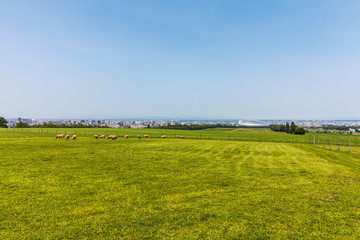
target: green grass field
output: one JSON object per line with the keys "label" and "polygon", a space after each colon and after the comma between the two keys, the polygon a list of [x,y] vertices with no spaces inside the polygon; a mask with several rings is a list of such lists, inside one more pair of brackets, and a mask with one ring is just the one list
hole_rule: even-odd
{"label": "green grass field", "polygon": [[[54,129],[18,131],[0,130],[0,239],[206,239],[360,239],[360,148],[354,145],[350,153],[345,144],[350,139],[356,142],[358,138],[351,136],[320,136],[339,138],[345,143],[340,150],[330,150],[328,145],[291,142],[293,136],[265,131],[230,129],[194,131],[182,131],[143,129],[100,129],[105,133],[138,135],[145,133],[155,137],[140,140],[135,138],[113,140],[95,139],[90,134],[99,133],[99,129],[67,129],[68,133],[77,131],[78,141],[55,140]],[[160,134],[175,135],[171,138],[159,139]],[[174,139],[176,134],[187,136],[187,139]],[[198,134],[209,137],[205,139],[195,139]],[[297,140],[310,138],[306,136],[294,136]],[[278,142],[269,141],[276,138]]]}
{"label": "green grass field", "polygon": [[330,141],[334,145],[339,144],[345,146],[349,146],[349,140],[351,140],[351,145],[360,146],[360,136],[358,135],[311,133],[304,135],[294,135],[278,132],[274,132],[269,129],[256,129],[226,128],[197,130],[180,130],[158,129],[149,129],[145,128],[141,129],[117,128],[88,128],[74,129],[70,128],[58,129],[54,128],[44,129],[33,128],[21,129],[14,128],[10,129],[6,129],[0,128],[0,131],[4,137],[8,133],[10,138],[13,132],[24,133],[32,133],[53,135],[58,133],[71,134],[75,134],[81,136],[91,136],[95,134],[100,135],[108,135],[115,134],[121,137],[128,135],[131,137],[147,134],[152,138],[159,138],[163,135],[165,135],[169,138],[176,138],[176,136],[183,136],[187,139],[197,139],[220,140],[252,141],[263,142],[281,142],[304,143],[314,143],[320,145],[330,145]]}

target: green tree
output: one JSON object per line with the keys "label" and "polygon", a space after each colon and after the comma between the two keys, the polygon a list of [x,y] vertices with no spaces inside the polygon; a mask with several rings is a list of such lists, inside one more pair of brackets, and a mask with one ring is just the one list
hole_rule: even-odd
{"label": "green tree", "polygon": [[296,126],[294,122],[291,122],[290,132],[291,134],[295,134],[296,128]]}
{"label": "green tree", "polygon": [[290,133],[290,126],[288,122],[287,122],[285,126],[285,131],[286,133]]}
{"label": "green tree", "polygon": [[7,124],[8,123],[4,117],[0,117],[0,128],[7,128],[8,127]]}
{"label": "green tree", "polygon": [[280,130],[278,131],[283,132],[287,131],[286,130],[286,126],[284,125],[280,125]]}
{"label": "green tree", "polygon": [[30,127],[29,124],[28,124],[24,122],[21,121],[17,123],[15,127],[16,128],[29,128]]}
{"label": "green tree", "polygon": [[304,128],[300,127],[295,130],[295,134],[300,135],[304,135],[306,132]]}

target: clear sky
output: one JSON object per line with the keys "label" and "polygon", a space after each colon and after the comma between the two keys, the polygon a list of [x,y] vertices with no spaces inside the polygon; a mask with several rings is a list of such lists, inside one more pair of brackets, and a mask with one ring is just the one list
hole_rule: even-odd
{"label": "clear sky", "polygon": [[130,0],[126,1],[116,0],[42,0],[0,0],[0,116],[11,117],[56,118],[130,118],[163,116],[173,118],[313,119],[360,119],[360,0],[251,0],[245,1],[201,0]]}

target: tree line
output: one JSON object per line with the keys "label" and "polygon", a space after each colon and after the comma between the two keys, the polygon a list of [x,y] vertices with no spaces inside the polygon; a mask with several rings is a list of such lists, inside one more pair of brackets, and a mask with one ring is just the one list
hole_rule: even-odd
{"label": "tree line", "polygon": [[337,130],[344,131],[348,131],[353,127],[345,126],[340,126],[328,125],[324,125],[322,126],[323,130]]}
{"label": "tree line", "polygon": [[306,132],[304,128],[302,127],[297,126],[294,122],[291,122],[291,126],[288,122],[285,124],[279,124],[281,125],[272,124],[268,127],[271,127],[269,128],[276,132],[285,132],[289,134],[304,135]]}

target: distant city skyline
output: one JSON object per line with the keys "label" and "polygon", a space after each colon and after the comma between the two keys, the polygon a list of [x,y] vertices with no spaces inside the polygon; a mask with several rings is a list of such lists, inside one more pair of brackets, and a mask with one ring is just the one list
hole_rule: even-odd
{"label": "distant city skyline", "polygon": [[353,122],[359,122],[360,124],[360,119],[242,119],[238,118],[232,119],[228,118],[218,119],[211,119],[191,118],[187,119],[179,118],[166,118],[168,117],[150,118],[145,117],[143,118],[42,118],[22,117],[6,117],[4,118],[13,121],[31,120],[52,121],[70,121],[68,120],[77,121],[83,121],[81,120],[92,121],[104,120],[115,121],[200,121],[204,122],[209,121],[240,121],[238,122],[245,121],[263,121],[267,122],[278,121],[298,121],[319,122],[323,121],[336,122],[344,121]]}
{"label": "distant city skyline", "polygon": [[228,1],[212,0],[206,1],[124,0],[120,1],[17,0],[0,2],[0,88],[0,116],[9,117],[68,119],[131,119],[164,117],[170,119],[343,119],[360,119],[360,112],[356,104],[360,101],[360,26],[360,1],[322,0],[317,1],[303,0],[286,1],[280,0]]}
{"label": "distant city skyline", "polygon": [[353,127],[352,131],[359,131],[360,127],[360,120],[357,121],[353,120],[260,120],[262,121],[256,120],[192,120],[158,119],[126,119],[104,119],[100,120],[96,119],[51,119],[12,118],[8,118],[7,126],[10,128],[16,127],[17,124],[21,122],[33,127],[42,126],[45,124],[51,124],[59,126],[61,125],[70,126],[75,126],[79,124],[90,127],[132,128],[164,127],[178,125],[184,126],[187,125],[219,125],[229,127],[268,127],[272,124],[282,124],[289,123],[294,121],[296,125],[307,128],[316,128],[320,129],[324,126],[340,126]]}

